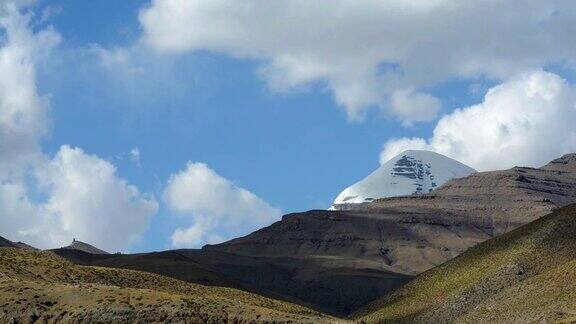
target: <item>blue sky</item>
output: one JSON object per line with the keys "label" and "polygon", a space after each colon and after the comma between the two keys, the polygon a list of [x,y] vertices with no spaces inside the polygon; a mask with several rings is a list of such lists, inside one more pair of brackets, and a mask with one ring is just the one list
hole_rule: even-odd
{"label": "blue sky", "polygon": [[[53,119],[56,123],[51,136],[45,145],[49,151],[56,152],[62,143],[68,143],[115,162],[121,175],[143,190],[161,195],[161,183],[175,170],[181,169],[188,160],[204,162],[234,183],[255,193],[286,213],[328,207],[340,190],[363,177],[378,167],[378,155],[385,140],[393,136],[428,136],[433,125],[429,124],[406,129],[391,117],[376,113],[362,123],[350,122],[320,84],[300,93],[278,94],[270,92],[254,72],[254,62],[236,60],[216,54],[201,53],[175,58],[184,71],[177,71],[177,97],[163,96],[162,80],[147,80],[152,93],[132,95],[153,97],[152,102],[139,98],[127,98],[125,92],[108,89],[107,84],[96,84],[86,75],[55,90],[49,82],[39,84],[52,98]],[[137,12],[147,1],[126,1],[109,15],[111,2],[50,1],[50,5],[60,9],[51,22],[64,38],[64,47],[89,46],[94,43],[110,46],[129,44],[138,33]],[[163,221],[162,210],[152,224],[142,249],[164,248],[173,226]],[[127,156],[132,147],[138,147],[142,155],[141,168],[136,167]],[[87,19],[77,12],[95,13]],[[453,101],[462,102],[468,99],[452,97]],[[439,92],[458,92],[443,88]],[[87,69],[81,61],[79,70]],[[99,17],[106,16],[106,25]],[[446,88],[463,87],[458,84]]]}
{"label": "blue sky", "polygon": [[[569,133],[555,149],[535,150],[539,143],[519,144],[519,139],[558,137],[541,131],[558,119],[571,120],[572,80],[571,56],[560,54],[517,54],[531,47],[544,47],[536,38],[533,44],[520,43],[509,49],[507,39],[470,30],[470,34],[490,43],[492,36],[504,45],[485,55],[469,46],[455,47],[450,60],[443,60],[443,42],[456,42],[436,30],[408,45],[384,33],[367,33],[365,38],[342,35],[337,43],[318,44],[279,29],[271,36],[226,10],[226,0],[215,6],[197,0],[194,7],[181,4],[181,11],[205,9],[204,21],[196,21],[194,11],[173,25],[163,21],[159,13],[171,15],[169,1],[102,1],[44,0],[18,7],[19,14],[31,17],[27,28],[35,35],[49,29],[61,38],[48,57],[35,60],[37,95],[49,98],[49,134],[41,137],[41,154],[56,161],[64,144],[116,166],[115,180],[137,187],[141,194],[158,204],[147,216],[137,239],[119,244],[118,249],[137,251],[198,246],[247,233],[278,218],[279,214],[328,207],[340,191],[379,167],[379,160],[404,148],[430,149],[454,157],[480,170],[511,166],[516,164],[537,165],[576,146]],[[200,177],[211,170],[215,185],[202,190],[230,190],[229,198],[246,189],[259,199],[246,205],[247,215],[213,206],[227,204],[226,200],[216,200],[214,204],[188,204],[166,194],[189,163],[200,163],[186,170]],[[502,108],[526,103],[512,98],[534,82],[560,85],[540,90],[555,97],[538,106],[550,107],[550,117],[538,117],[533,127],[520,127],[515,108]],[[210,14],[246,24],[240,41],[210,33],[222,26],[216,24],[203,35],[201,26],[209,25]],[[273,215],[237,232],[226,229],[232,218],[251,219],[250,213],[260,214],[262,207]],[[327,20],[326,26],[338,26],[340,20],[346,22],[345,32],[358,25],[357,35],[362,36],[364,19],[343,17],[333,21]],[[177,229],[195,228],[205,233],[177,244],[173,236]],[[473,142],[495,133],[485,125],[500,123],[507,131],[492,142]],[[461,134],[463,125],[454,111],[460,107],[475,132]],[[392,49],[372,45],[389,42],[408,47],[412,54],[398,54]],[[442,0],[437,7],[410,8],[420,14],[442,15]],[[402,25],[414,17],[397,18],[397,29],[410,36],[420,33]],[[251,7],[254,17],[278,14],[277,20],[287,19],[272,6],[262,13]],[[368,14],[375,2],[365,1],[358,3],[358,15]],[[493,158],[486,147],[494,148],[496,156],[510,149],[514,157]],[[376,58],[354,50],[360,45],[381,54]],[[96,206],[81,226],[90,227],[90,221],[100,217]],[[46,218],[69,219],[50,202],[46,204],[60,211]],[[562,37],[552,26],[543,37]],[[307,9],[288,1],[287,5],[296,13]],[[534,28],[529,19],[518,24],[525,29]],[[138,163],[129,154],[136,147],[140,154]],[[485,96],[493,86],[499,89],[488,101]],[[548,17],[553,27],[566,19]],[[73,230],[58,232],[56,243]],[[138,18],[145,7],[151,19]],[[279,46],[275,35],[288,35]],[[541,10],[537,5],[530,5],[525,10]],[[479,9],[473,3],[462,11]],[[52,179],[46,187],[58,187]],[[190,194],[206,194],[191,188]],[[288,25],[304,18],[286,20]],[[569,52],[569,45],[556,51]],[[22,234],[21,240],[36,238]],[[496,24],[506,20],[492,17]],[[38,190],[32,184],[29,195]],[[22,227],[15,232],[29,233]],[[108,224],[114,219],[102,218]],[[187,37],[174,37],[180,32]],[[162,24],[171,26],[167,32]],[[340,49],[342,55],[332,54]]]}

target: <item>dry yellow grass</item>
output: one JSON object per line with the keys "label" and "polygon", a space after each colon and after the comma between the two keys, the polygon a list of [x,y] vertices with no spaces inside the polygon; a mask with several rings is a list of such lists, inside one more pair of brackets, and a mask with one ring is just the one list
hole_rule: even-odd
{"label": "dry yellow grass", "polygon": [[0,248],[0,322],[26,322],[39,320],[43,322],[183,322],[193,323],[258,322],[334,322],[338,320],[304,307],[229,288],[202,286],[148,273],[129,270],[77,266],[49,252],[34,252],[11,248]]}

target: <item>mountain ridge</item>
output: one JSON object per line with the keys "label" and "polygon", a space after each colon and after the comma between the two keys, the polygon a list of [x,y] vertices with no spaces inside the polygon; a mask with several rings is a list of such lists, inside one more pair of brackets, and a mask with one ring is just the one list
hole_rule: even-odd
{"label": "mountain ridge", "polygon": [[5,238],[0,236],[0,247],[10,247],[23,249],[35,251],[39,249],[32,246],[22,242],[18,241],[19,242],[14,242]]}
{"label": "mountain ridge", "polygon": [[106,255],[110,253],[95,247],[95,246],[89,244],[81,241],[77,240],[74,238],[71,244],[67,246],[61,248],[61,249],[76,250],[81,251],[92,254]]}

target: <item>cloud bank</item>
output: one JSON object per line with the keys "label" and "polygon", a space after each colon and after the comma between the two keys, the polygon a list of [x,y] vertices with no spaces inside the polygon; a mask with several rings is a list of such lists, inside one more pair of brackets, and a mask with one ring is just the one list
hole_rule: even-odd
{"label": "cloud bank", "polygon": [[496,0],[492,1],[473,0],[469,1],[442,0],[426,1],[321,0],[312,2],[299,0],[266,1],[202,0],[154,0],[139,14],[144,33],[142,41],[154,49],[166,53],[209,51],[260,62],[258,73],[274,91],[288,91],[320,83],[332,92],[337,103],[344,107],[350,119],[361,119],[371,107],[379,107],[407,123],[432,120],[441,107],[440,102],[428,89],[449,80],[485,77],[500,81],[522,72],[545,67],[549,63],[573,64],[576,57],[576,43],[573,36],[576,31],[576,3],[569,1]]}
{"label": "cloud bank", "polygon": [[174,247],[199,247],[205,244],[216,243],[229,239],[247,234],[280,218],[281,211],[273,207],[249,191],[235,185],[209,168],[206,164],[190,162],[185,169],[171,176],[164,191],[164,200],[169,208],[176,213],[190,218],[192,223],[189,227],[176,229],[171,238]]}
{"label": "cloud bank", "polygon": [[13,240],[21,240],[41,248],[52,248],[68,244],[73,237],[84,240],[111,251],[122,250],[131,246],[146,230],[151,216],[156,213],[158,206],[154,198],[140,193],[136,187],[130,185],[117,175],[115,167],[97,156],[86,154],[83,150],[63,145],[55,156],[51,157],[42,152],[40,141],[49,133],[50,125],[49,113],[50,107],[49,98],[38,94],[36,83],[36,64],[44,60],[62,39],[50,26],[35,32],[29,27],[31,16],[21,13],[14,3],[1,3],[0,8],[0,32],[6,36],[0,38],[0,116],[0,235]]}
{"label": "cloud bank", "polygon": [[539,70],[534,72],[523,74],[489,90],[481,104],[459,109],[441,118],[434,130],[432,137],[428,139],[418,138],[406,138],[389,140],[384,146],[380,159],[381,164],[405,149],[429,149],[449,156],[470,165],[478,170],[489,170],[513,167],[517,165],[538,167],[563,154],[576,151],[576,89],[565,80],[555,74]]}

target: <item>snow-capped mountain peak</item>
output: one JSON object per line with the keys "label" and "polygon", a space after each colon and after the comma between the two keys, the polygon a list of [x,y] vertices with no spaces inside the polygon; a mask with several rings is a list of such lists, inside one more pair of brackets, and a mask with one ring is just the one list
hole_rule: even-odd
{"label": "snow-capped mountain peak", "polygon": [[332,208],[338,209],[338,206],[370,202],[376,199],[388,197],[426,194],[450,180],[467,176],[475,171],[475,170],[457,161],[435,152],[420,150],[407,150],[396,156],[385,163],[367,177],[342,191],[334,201]]}

